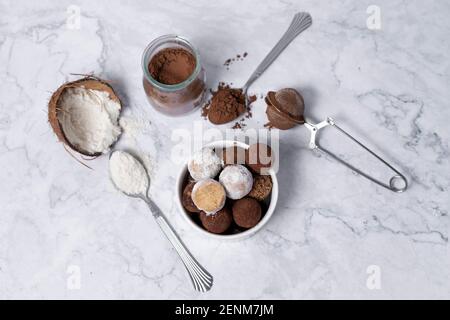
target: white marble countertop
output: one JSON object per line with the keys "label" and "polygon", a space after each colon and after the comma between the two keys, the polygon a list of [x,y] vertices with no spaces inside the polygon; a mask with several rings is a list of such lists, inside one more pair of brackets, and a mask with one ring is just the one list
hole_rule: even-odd
{"label": "white marble countertop", "polygon": [[[445,1],[377,1],[381,15],[381,30],[370,30],[367,26],[367,9],[373,1],[206,1],[95,1],[0,1],[0,298],[40,298],[197,299],[246,298],[250,299],[369,298],[450,298],[449,197],[450,78],[449,3]],[[191,228],[181,216],[175,204],[174,185],[180,166],[170,161],[172,129],[192,129],[194,121],[210,127],[197,112],[175,120],[158,114],[147,103],[141,84],[140,56],[148,42],[160,35],[173,33],[186,36],[200,49],[210,88],[222,80],[242,84],[284,31],[295,11],[309,11],[313,18],[313,26],[292,43],[273,65],[250,89],[259,96],[268,91],[290,86],[299,89],[305,98],[308,117],[318,122],[331,115],[343,126],[374,148],[407,175],[411,186],[405,194],[395,194],[357,176],[331,159],[317,156],[306,148],[308,137],[305,127],[280,133],[280,196],[276,212],[267,225],[252,238],[238,242],[211,241]],[[56,139],[47,122],[46,108],[51,92],[65,81],[76,79],[69,73],[92,73],[111,81],[125,102],[124,117],[139,120],[143,132],[125,134],[119,145],[150,155],[153,196],[194,254],[216,278],[214,288],[204,295],[193,291],[179,258],[158,229],[144,203],[124,197],[112,188],[107,173],[107,156],[88,163],[95,169],[89,170],[73,160]],[[254,107],[254,116],[248,123],[249,128],[261,128],[266,121],[264,101],[259,98]],[[350,152],[350,146],[341,142],[333,145],[340,154],[357,163],[365,158]],[[225,59],[247,52],[246,60],[233,63],[228,71],[223,65]],[[73,3],[81,12],[80,29],[72,24]]]}

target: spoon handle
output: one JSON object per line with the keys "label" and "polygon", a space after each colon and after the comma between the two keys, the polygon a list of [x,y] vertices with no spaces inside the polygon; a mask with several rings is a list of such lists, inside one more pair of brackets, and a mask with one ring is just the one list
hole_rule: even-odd
{"label": "spoon handle", "polygon": [[309,27],[310,27],[312,23],[312,19],[309,13],[303,12],[298,12],[294,17],[289,27],[286,32],[260,64],[251,76],[243,87],[244,93],[252,83],[262,75],[262,74],[272,63],[280,54],[298,35]]}
{"label": "spoon handle", "polygon": [[195,290],[202,292],[210,290],[213,284],[213,278],[205,268],[199,264],[186,247],[181,240],[155,203],[149,199],[145,199],[156,220],[161,229],[173,246],[179,255],[189,275]]}

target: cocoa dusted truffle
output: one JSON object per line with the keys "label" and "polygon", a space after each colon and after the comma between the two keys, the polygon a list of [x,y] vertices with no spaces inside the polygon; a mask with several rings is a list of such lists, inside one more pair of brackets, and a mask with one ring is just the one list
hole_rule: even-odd
{"label": "cocoa dusted truffle", "polygon": [[195,182],[189,182],[185,187],[183,191],[182,200],[183,207],[189,212],[193,213],[197,213],[201,211],[195,206],[195,205],[192,199],[192,191],[195,184]]}
{"label": "cocoa dusted truffle", "polygon": [[266,175],[268,173],[267,170],[272,166],[274,159],[273,160],[272,150],[267,144],[257,143],[250,146],[246,151],[246,164],[254,173]]}
{"label": "cocoa dusted truffle", "polygon": [[252,228],[260,221],[262,214],[261,206],[258,201],[249,197],[247,197],[236,201],[233,205],[232,210],[233,218],[236,224],[241,227],[246,228]]}
{"label": "cocoa dusted truffle", "polygon": [[200,219],[204,228],[209,232],[219,234],[223,233],[228,230],[232,222],[232,215],[230,209],[225,207],[214,214],[209,215],[202,211],[200,213]]}
{"label": "cocoa dusted truffle", "polygon": [[225,165],[240,164],[245,164],[245,156],[246,150],[243,148],[235,146],[226,148],[217,151],[221,156]]}
{"label": "cocoa dusted truffle", "polygon": [[271,192],[272,188],[273,185],[272,180],[270,175],[255,175],[254,180],[253,187],[248,196],[253,198],[259,201],[263,201],[268,197]]}

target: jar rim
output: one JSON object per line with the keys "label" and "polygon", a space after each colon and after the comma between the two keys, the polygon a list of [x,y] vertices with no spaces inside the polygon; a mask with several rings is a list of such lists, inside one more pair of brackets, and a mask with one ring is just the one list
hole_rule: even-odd
{"label": "jar rim", "polygon": [[[201,69],[200,56],[198,50],[184,37],[173,34],[167,34],[159,37],[150,42],[145,49],[142,56],[141,63],[143,71],[145,77],[151,84],[164,91],[175,91],[186,88],[192,81],[196,79]],[[149,71],[148,66],[150,61],[146,61],[147,53],[151,50],[155,49],[169,40],[174,40],[182,43],[186,45],[193,53],[195,57],[196,61],[196,65],[194,70],[188,78],[182,82],[175,84],[170,85],[161,83],[152,77]]]}

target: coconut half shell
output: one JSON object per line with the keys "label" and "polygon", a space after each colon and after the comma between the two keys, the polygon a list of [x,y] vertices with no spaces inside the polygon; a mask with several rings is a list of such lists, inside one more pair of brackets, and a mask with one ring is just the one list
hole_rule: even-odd
{"label": "coconut half shell", "polygon": [[104,91],[108,93],[111,99],[119,103],[121,110],[123,105],[114,90],[106,81],[94,76],[87,76],[83,78],[75,81],[63,83],[52,95],[48,105],[48,119],[51,126],[59,141],[70,147],[73,150],[83,155],[94,157],[102,155],[99,153],[90,153],[80,149],[70,143],[64,133],[61,125],[58,119],[58,113],[63,112],[59,107],[59,102],[60,98],[66,89],[70,88],[81,87],[93,90]]}

